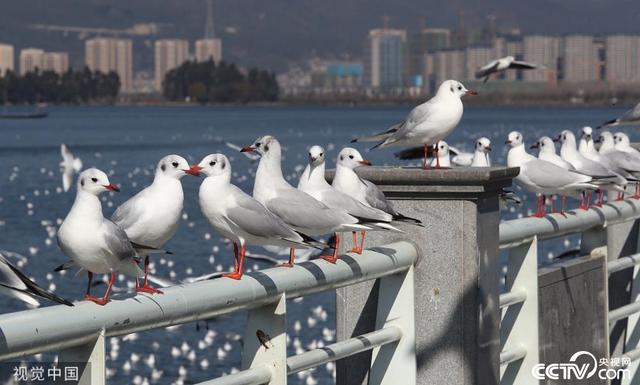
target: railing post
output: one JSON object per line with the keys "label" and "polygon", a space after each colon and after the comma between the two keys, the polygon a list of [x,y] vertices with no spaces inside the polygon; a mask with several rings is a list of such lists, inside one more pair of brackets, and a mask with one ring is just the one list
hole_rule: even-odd
{"label": "railing post", "polygon": [[272,374],[268,385],[287,385],[287,368],[286,361],[287,357],[286,332],[286,296],[281,294],[278,301],[249,311],[243,340],[242,365],[242,370],[262,366],[268,367]]}
{"label": "railing post", "polygon": [[521,359],[513,361],[501,366],[501,384],[525,385],[538,383],[531,374],[534,366],[539,363],[538,307],[537,238],[534,237],[532,241],[510,249],[506,282],[506,292],[522,294],[526,297],[524,301],[504,308],[500,331],[501,335],[502,348],[503,352],[512,352],[520,350],[524,350],[527,354]]}
{"label": "railing post", "polygon": [[[639,348],[640,348],[640,313],[636,313],[629,316],[627,320],[627,328],[625,338],[625,352]],[[631,302],[635,302],[640,301],[640,265],[635,265],[633,269],[633,279],[631,285],[631,293],[630,298]],[[627,367],[630,371],[630,376],[621,380],[621,385],[632,385],[640,382],[640,371],[638,370],[640,366],[640,360],[635,360]]]}
{"label": "railing post", "polygon": [[[503,168],[462,168],[446,170],[430,170],[399,168],[374,168],[357,169],[358,174],[381,188],[401,214],[422,220],[424,227],[399,224],[404,233],[372,232],[366,235],[365,248],[383,244],[391,240],[409,239],[417,244],[421,255],[415,266],[415,289],[416,383],[422,385],[494,385],[499,383],[500,323],[499,302],[499,194],[502,188],[510,185],[518,170]],[[376,326],[376,313],[379,300],[379,283],[365,283],[337,290],[337,339],[341,340],[372,331]],[[370,370],[371,354],[363,353],[337,362],[337,385],[358,385],[367,383]]]}
{"label": "railing post", "polygon": [[78,368],[78,385],[105,385],[105,380],[106,370],[105,361],[106,357],[105,352],[105,332],[103,328],[92,340],[82,345],[66,349],[61,351],[59,357],[58,362],[64,373],[65,368]]}
{"label": "railing post", "polygon": [[372,353],[371,367],[369,385],[394,385],[401,384],[416,385],[416,367],[414,303],[414,270],[412,266],[407,272],[380,278],[376,324],[377,330],[390,326],[396,326],[402,330],[402,338],[396,343],[390,344],[375,348]]}

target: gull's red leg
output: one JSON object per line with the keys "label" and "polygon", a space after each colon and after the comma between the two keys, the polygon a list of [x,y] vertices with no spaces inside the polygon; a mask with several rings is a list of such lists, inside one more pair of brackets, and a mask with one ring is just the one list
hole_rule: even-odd
{"label": "gull's red leg", "polygon": [[359,254],[361,254],[363,250],[363,246],[365,237],[365,231],[361,231],[361,241],[359,250],[360,250]]}
{"label": "gull's red leg", "polygon": [[[329,256],[321,256],[321,258],[333,264],[335,264],[338,258],[338,252],[340,240],[340,235],[336,231],[335,236],[335,245],[333,254]],[[354,238],[355,236],[355,231],[354,233]]]}
{"label": "gull's red leg", "polygon": [[[148,283],[148,272],[149,260],[149,256],[145,257],[144,267],[145,277],[143,282],[143,286],[136,286],[136,292],[143,292],[151,294],[163,294],[161,293],[163,292],[158,289],[151,287]],[[136,278],[136,283],[138,283],[138,281]]]}
{"label": "gull's red leg", "polygon": [[93,273],[91,272],[87,272],[88,274],[88,283],[87,288],[84,299],[88,299],[91,297],[92,297],[90,293],[92,282],[93,277]]}
{"label": "gull's red leg", "polygon": [[553,193],[550,197],[551,211],[551,213],[555,213],[555,196]]}
{"label": "gull's red leg", "polygon": [[596,193],[596,197],[595,206],[598,207],[602,207],[603,199],[603,192],[600,190],[599,189]]}
{"label": "gull's red leg", "polygon": [[437,145],[434,147],[434,151],[436,159],[436,169],[440,169],[441,167],[439,161],[439,151]]}
{"label": "gull's red leg", "polygon": [[238,250],[237,245],[234,241],[234,254],[236,255],[235,260],[236,264],[235,265],[235,272],[231,273],[224,274],[224,277],[231,278],[231,279],[240,280],[244,272],[244,268],[245,248],[244,244],[241,244],[240,248],[239,257],[238,256]]}
{"label": "gull's red leg", "polygon": [[85,299],[93,302],[99,305],[104,305],[108,302],[110,294],[112,290],[112,288],[115,282],[115,272],[110,272],[110,277],[108,286],[106,291],[103,297],[102,298],[98,298],[91,296],[85,296]]}
{"label": "gull's red leg", "polygon": [[361,254],[363,250],[364,234],[366,233],[363,231],[361,232],[362,236],[362,239],[360,243],[360,246],[358,246],[357,235],[356,231],[352,231],[353,239],[353,247],[350,251],[357,254]]}
{"label": "gull's red leg", "polygon": [[428,163],[428,145],[426,144],[424,144],[424,152],[423,165],[423,169],[425,169],[425,170],[429,168]]}
{"label": "gull's red leg", "polygon": [[295,250],[294,248],[290,248],[290,254],[288,262],[280,264],[277,266],[284,267],[288,267],[290,268],[294,266],[295,262]]}
{"label": "gull's red leg", "polygon": [[563,194],[561,200],[561,207],[560,214],[566,217],[565,211],[566,205],[566,194]]}

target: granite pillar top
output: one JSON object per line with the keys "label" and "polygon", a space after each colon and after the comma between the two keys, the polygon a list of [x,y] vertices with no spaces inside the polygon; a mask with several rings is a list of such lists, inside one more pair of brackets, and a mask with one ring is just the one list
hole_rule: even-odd
{"label": "granite pillar top", "polygon": [[[510,186],[512,179],[518,175],[520,168],[496,167],[462,167],[447,169],[431,169],[425,170],[418,167],[360,167],[354,170],[359,176],[374,183],[386,193],[390,193],[394,195],[402,195],[403,192],[410,193],[460,194],[479,193],[494,191]],[[328,170],[326,174],[327,181],[331,182],[336,170]]]}

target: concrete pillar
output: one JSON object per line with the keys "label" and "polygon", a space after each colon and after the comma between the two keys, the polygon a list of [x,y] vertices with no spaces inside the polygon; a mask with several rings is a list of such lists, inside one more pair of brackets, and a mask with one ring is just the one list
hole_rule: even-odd
{"label": "concrete pillar", "polygon": [[[443,385],[488,384],[499,384],[500,323],[499,302],[499,223],[500,219],[499,190],[510,185],[519,170],[503,168],[462,168],[447,170],[429,170],[398,168],[372,168],[357,169],[360,176],[378,185],[401,214],[422,220],[424,227],[401,225],[404,234],[387,232],[367,233],[365,248],[407,238],[416,243],[420,249],[420,256],[415,268],[415,325],[417,368],[417,384]],[[374,281],[337,290],[337,338],[341,340],[374,330],[379,283]],[[337,385],[366,384],[371,357],[370,352],[339,361],[337,365]],[[344,234],[342,247],[351,248],[350,235]]]}

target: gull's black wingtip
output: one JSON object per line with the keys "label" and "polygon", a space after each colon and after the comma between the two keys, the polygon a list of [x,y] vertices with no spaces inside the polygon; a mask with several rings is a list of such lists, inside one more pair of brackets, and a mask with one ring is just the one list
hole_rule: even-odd
{"label": "gull's black wingtip", "polygon": [[350,143],[354,143],[358,142],[358,138],[355,138],[351,140]]}

